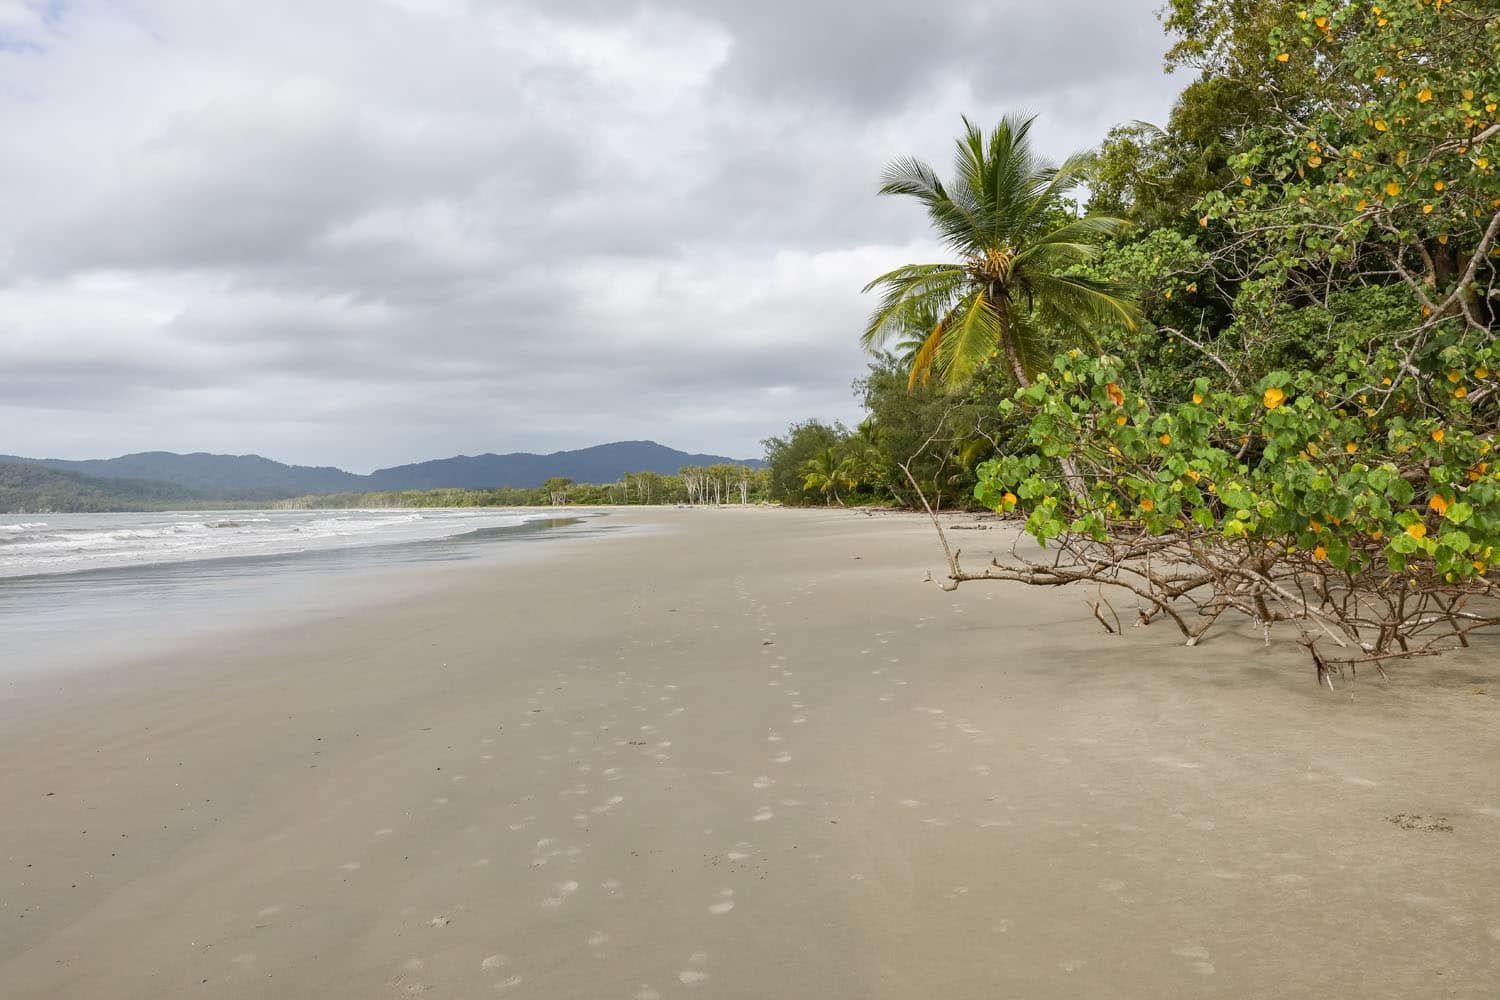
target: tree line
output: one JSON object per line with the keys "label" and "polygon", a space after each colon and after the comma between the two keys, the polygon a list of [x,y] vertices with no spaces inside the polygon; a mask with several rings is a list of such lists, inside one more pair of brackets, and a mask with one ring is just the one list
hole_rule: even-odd
{"label": "tree line", "polygon": [[538,487],[512,487],[391,491],[313,495],[275,502],[273,506],[279,509],[530,506],[701,505],[713,506],[760,503],[768,500],[768,471],[739,464],[722,463],[709,466],[689,466],[672,475],[648,471],[628,473],[615,482],[599,484],[579,483],[567,477],[551,477]]}

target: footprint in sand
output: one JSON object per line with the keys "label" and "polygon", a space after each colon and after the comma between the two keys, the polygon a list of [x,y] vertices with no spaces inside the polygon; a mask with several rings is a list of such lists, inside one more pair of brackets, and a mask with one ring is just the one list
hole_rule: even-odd
{"label": "footprint in sand", "polygon": [[587,940],[588,945],[592,948],[600,948],[609,943],[610,939],[610,935],[602,931],[595,931]]}
{"label": "footprint in sand", "polygon": [[1201,975],[1214,975],[1216,971],[1215,967],[1210,960],[1211,956],[1207,949],[1197,946],[1179,946],[1172,949],[1173,954],[1181,958],[1192,960],[1191,968]]}
{"label": "footprint in sand", "polygon": [[497,991],[505,991],[519,985],[523,982],[523,978],[519,975],[514,975],[506,979],[495,983],[493,988]]}
{"label": "footprint in sand", "polygon": [[758,790],[763,790],[770,787],[775,782],[768,776],[763,775],[757,777],[752,783],[752,787]]}
{"label": "footprint in sand", "polygon": [[579,887],[579,882],[569,880],[555,884],[553,895],[543,900],[541,906],[548,908],[556,908],[561,906],[566,899],[577,891]]}
{"label": "footprint in sand", "polygon": [[735,890],[729,889],[719,890],[717,901],[708,907],[709,914],[718,915],[724,915],[733,910],[735,905],[733,898]]}
{"label": "footprint in sand", "polygon": [[497,953],[484,958],[481,963],[481,967],[482,971],[494,971],[498,970],[508,963],[508,959],[505,955]]}
{"label": "footprint in sand", "polygon": [[774,762],[778,764],[785,764],[789,762],[794,758],[788,753],[783,753],[774,758]]}
{"label": "footprint in sand", "polygon": [[648,985],[644,984],[632,995],[632,1000],[662,1000],[662,994]]}
{"label": "footprint in sand", "polygon": [[774,812],[768,807],[764,807],[752,817],[754,822],[763,822],[768,821],[774,817]]}

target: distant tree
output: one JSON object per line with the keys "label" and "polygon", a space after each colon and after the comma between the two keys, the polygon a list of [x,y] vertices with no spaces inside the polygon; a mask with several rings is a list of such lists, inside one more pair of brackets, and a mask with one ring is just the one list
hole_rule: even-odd
{"label": "distant tree", "polygon": [[575,484],[572,479],[564,477],[550,477],[544,481],[543,486],[552,505],[557,506],[564,505],[568,498],[568,489]]}
{"label": "distant tree", "polygon": [[806,463],[825,449],[838,447],[849,434],[841,424],[827,424],[811,419],[791,425],[784,436],[770,437],[763,442],[767,464],[767,493],[770,500],[794,505],[806,503],[818,496],[807,489],[803,469]]}
{"label": "distant tree", "polygon": [[857,482],[855,475],[856,463],[853,457],[843,453],[837,448],[832,447],[824,449],[803,465],[803,489],[821,492],[828,506],[837,501],[842,507],[843,503],[838,491],[841,486],[847,489],[855,486]]}

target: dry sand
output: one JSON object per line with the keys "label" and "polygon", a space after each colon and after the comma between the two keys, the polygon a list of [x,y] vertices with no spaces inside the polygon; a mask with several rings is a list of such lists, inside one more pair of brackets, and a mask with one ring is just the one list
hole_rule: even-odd
{"label": "dry sand", "polygon": [[[978,584],[947,595],[921,579],[941,562],[929,527],[919,520],[831,511],[664,511],[611,515],[656,531],[556,544],[548,558],[518,567],[443,568],[419,595],[330,621],[266,626],[148,662],[69,678],[8,707],[0,726],[0,997],[23,998],[307,997],[820,998],[1500,997],[1500,738],[1495,643],[1328,693],[1290,639],[1267,651],[1248,628],[1185,650],[1163,626],[1109,638],[1093,622],[1080,593]],[[1002,539],[998,531],[963,533],[970,552]]]}

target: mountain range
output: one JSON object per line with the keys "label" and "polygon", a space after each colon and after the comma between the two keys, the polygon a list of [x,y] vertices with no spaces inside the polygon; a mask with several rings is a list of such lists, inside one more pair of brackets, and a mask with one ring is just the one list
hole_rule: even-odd
{"label": "mountain range", "polygon": [[720,456],[686,453],[649,441],[625,441],[548,454],[519,453],[460,456],[376,470],[365,476],[335,468],[288,465],[256,455],[179,454],[168,452],[144,452],[107,459],[77,461],[0,455],[0,466],[41,467],[63,475],[69,482],[111,481],[132,498],[155,489],[163,499],[172,494],[184,499],[254,501],[327,493],[438,489],[443,488],[536,487],[554,475],[591,483],[615,482],[627,473],[650,471],[669,475],[686,466],[703,466],[725,463],[760,467],[761,460],[737,460]]}

